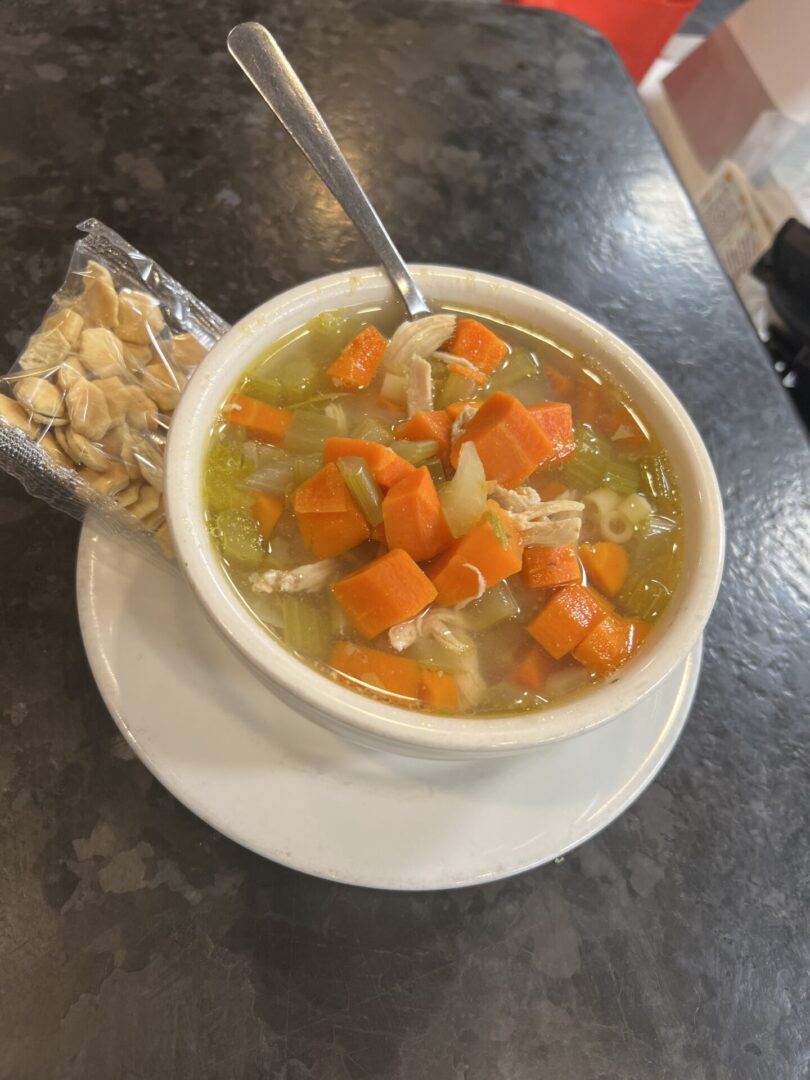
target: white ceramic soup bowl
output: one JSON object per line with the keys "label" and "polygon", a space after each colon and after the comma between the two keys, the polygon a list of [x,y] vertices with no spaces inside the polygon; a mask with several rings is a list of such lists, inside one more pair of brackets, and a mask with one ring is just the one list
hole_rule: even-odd
{"label": "white ceramic soup bowl", "polygon": [[[213,622],[270,688],[312,720],[368,746],[418,756],[457,758],[518,753],[583,733],[618,716],[652,692],[687,656],[698,640],[713,608],[721,576],[724,550],[724,525],[720,492],[707,451],[691,419],[662,379],[625,343],[580,312],[540,291],[487,274],[437,266],[418,266],[411,269],[425,295],[438,306],[476,308],[539,333],[591,358],[626,390],[667,449],[681,489],[685,515],[685,556],[679,586],[641,651],[606,682],[578,697],[538,712],[488,719],[461,719],[409,710],[369,698],[311,669],[283,647],[253,617],[228,580],[206,530],[202,492],[203,463],[214,418],[243,372],[267,347],[323,311],[345,307],[373,307],[392,299],[392,286],[379,269],[345,271],[299,286],[269,301],[242,319],[214,346],[187,387],[172,420],[166,460],[167,509],[179,563]],[[272,716],[272,698],[268,694],[268,721]]]}

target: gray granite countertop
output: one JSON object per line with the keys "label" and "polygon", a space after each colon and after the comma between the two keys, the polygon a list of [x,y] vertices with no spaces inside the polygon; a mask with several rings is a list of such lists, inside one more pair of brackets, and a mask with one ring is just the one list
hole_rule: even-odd
{"label": "gray granite countertop", "polygon": [[0,477],[0,777],[0,1076],[13,1080],[142,1078],[332,1080],[793,1080],[807,1076],[810,877],[808,830],[808,581],[797,548],[807,550],[810,459],[796,420],[613,54],[596,35],[554,13],[395,0],[264,0],[264,6],[171,0],[7,0],[0,10],[3,89],[0,293],[8,361],[61,278],[77,221],[94,213],[154,256],[229,320],[295,282],[369,257],[224,52],[228,25],[256,14],[277,30],[408,258],[475,266],[538,285],[583,308],[627,339],[667,377],[697,421],[716,463],[729,515],[728,569],[708,635],[701,687],[687,730],[659,778],[620,820],[561,862],[498,884],[444,894],[388,895],[322,882],[261,860],[216,834],[172,799],[128,749],[100,700],[83,656],[73,597],[77,526]]}

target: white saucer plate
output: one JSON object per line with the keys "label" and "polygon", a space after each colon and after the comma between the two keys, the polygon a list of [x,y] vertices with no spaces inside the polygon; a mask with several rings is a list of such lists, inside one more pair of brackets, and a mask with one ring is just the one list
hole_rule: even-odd
{"label": "white saucer plate", "polygon": [[172,794],[215,829],[266,858],[316,876],[362,886],[399,890],[443,889],[481,883],[512,875],[552,860],[594,835],[620,815],[654,778],[678,739],[693,699],[700,667],[701,645],[643,704],[588,734],[523,755],[480,762],[413,759],[361,748],[319,727],[278,699],[230,648],[211,624],[180,573],[88,520],[82,532],[77,569],[77,593],[81,630],[91,668],[108,709],[139,757]]}

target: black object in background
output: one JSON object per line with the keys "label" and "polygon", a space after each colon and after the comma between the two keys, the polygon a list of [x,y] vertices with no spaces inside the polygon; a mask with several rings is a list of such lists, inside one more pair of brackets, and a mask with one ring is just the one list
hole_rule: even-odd
{"label": "black object in background", "polygon": [[766,285],[770,304],[775,317],[769,321],[767,345],[772,356],[775,369],[783,385],[789,392],[806,426],[810,429],[810,228],[795,219],[789,219],[778,232],[771,247],[761,258],[753,269],[753,275]]}

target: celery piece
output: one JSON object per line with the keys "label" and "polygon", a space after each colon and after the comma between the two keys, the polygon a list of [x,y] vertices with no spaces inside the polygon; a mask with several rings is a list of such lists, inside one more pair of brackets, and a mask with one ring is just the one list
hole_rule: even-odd
{"label": "celery piece", "polygon": [[510,387],[508,392],[526,407],[546,401],[551,397],[547,381],[544,376],[538,375],[526,379]]}
{"label": "celery piece", "polygon": [[319,454],[313,454],[301,455],[295,458],[293,462],[293,483],[296,488],[316,473],[323,465],[323,456],[320,452]]}
{"label": "celery piece", "polygon": [[475,398],[479,390],[478,384],[472,379],[460,375],[455,372],[450,372],[439,397],[438,408],[445,408],[457,401]]}
{"label": "celery piece", "polygon": [[299,595],[285,594],[282,598],[282,612],[284,624],[284,641],[291,650],[309,656],[322,659],[327,655],[332,641],[331,625],[329,615],[325,607],[319,606]]}
{"label": "celery piece", "polygon": [[296,412],[293,418],[284,441],[284,448],[294,454],[308,454],[321,453],[326,439],[338,434],[339,426],[336,420],[322,413],[307,410]]}
{"label": "celery piece", "polygon": [[252,491],[268,492],[277,495],[284,495],[291,488],[293,481],[293,465],[292,460],[272,462],[261,467],[247,477],[243,486]]}
{"label": "celery piece", "polygon": [[258,569],[263,560],[265,552],[259,525],[247,509],[229,509],[216,515],[214,531],[224,558],[244,569]]}
{"label": "celery piece", "polygon": [[667,504],[672,497],[672,488],[669,478],[666,460],[662,454],[646,456],[640,461],[641,485],[637,490],[652,497],[657,504]]}
{"label": "celery piece", "polygon": [[394,440],[389,447],[402,458],[418,468],[436,455],[438,450],[438,442],[434,440],[402,440]]}
{"label": "celery piece", "polygon": [[466,671],[469,665],[467,651],[457,652],[433,637],[419,637],[406,651],[405,655],[409,658],[415,660],[421,665],[431,670],[446,672],[452,674],[456,674]]}
{"label": "celery piece", "polygon": [[383,520],[382,505],[382,493],[366,461],[362,457],[346,456],[337,459],[337,466],[352,496],[363,514],[372,526],[380,525]]}
{"label": "celery piece", "polygon": [[287,404],[299,401],[314,393],[321,374],[321,368],[311,356],[308,355],[294,360],[288,359],[279,364],[273,373],[280,387],[282,404]]}
{"label": "celery piece", "polygon": [[438,457],[432,457],[425,462],[425,467],[428,469],[435,486],[445,482],[446,478],[444,467],[441,461]]}
{"label": "celery piece", "polygon": [[503,549],[507,549],[509,541],[506,531],[500,518],[493,510],[487,510],[482,516],[481,520],[487,522],[490,526],[498,542]]}
{"label": "celery piece", "polygon": [[638,491],[641,478],[640,471],[637,465],[633,462],[612,457],[606,461],[603,476],[603,484],[621,495],[629,495]]}
{"label": "celery piece", "polygon": [[334,595],[331,591],[328,594],[327,606],[329,615],[331,629],[333,636],[339,638],[347,636],[350,633],[351,627],[341,606]]}
{"label": "celery piece", "polygon": [[203,477],[203,490],[209,509],[216,512],[243,507],[250,504],[250,497],[242,488],[242,482],[251,472],[253,467],[244,450],[244,444],[228,440],[222,440],[211,447],[205,465]]}
{"label": "celery piece", "polygon": [[656,578],[645,578],[634,582],[629,590],[626,585],[617,599],[626,614],[638,616],[645,619],[652,619],[661,614],[669,600],[671,595],[670,589]]}
{"label": "celery piece", "polygon": [[404,407],[407,401],[408,380],[406,376],[392,372],[386,372],[383,377],[380,392],[381,397],[391,402]]}
{"label": "celery piece", "polygon": [[538,375],[539,369],[537,361],[533,354],[524,348],[515,348],[511,354],[496,370],[492,375],[489,382],[489,386],[491,390],[503,391],[523,381]]}
{"label": "celery piece", "polygon": [[250,376],[245,381],[240,389],[240,393],[263,402],[274,405],[279,405],[283,397],[282,386],[278,379],[255,376]]}
{"label": "celery piece", "polygon": [[373,417],[366,417],[362,418],[352,430],[352,437],[374,442],[383,445],[389,445],[393,438],[392,427]]}
{"label": "celery piece", "polygon": [[439,491],[440,502],[450,531],[454,538],[458,538],[465,534],[481,517],[485,510],[487,498],[487,482],[484,468],[474,443],[468,442],[462,445],[459,455],[456,472],[450,481],[442,485]]}
{"label": "celery piece", "polygon": [[484,631],[492,628],[517,616],[521,612],[508,583],[502,581],[485,592],[481,598],[465,607],[463,612],[467,628],[474,632]]}
{"label": "celery piece", "polygon": [[[364,322],[360,317],[348,314],[345,310],[337,310],[322,313],[311,320],[307,327],[309,342],[319,350],[327,352],[329,356],[329,364],[333,361],[342,349],[364,327]],[[334,345],[336,341],[340,342],[339,346]]]}

